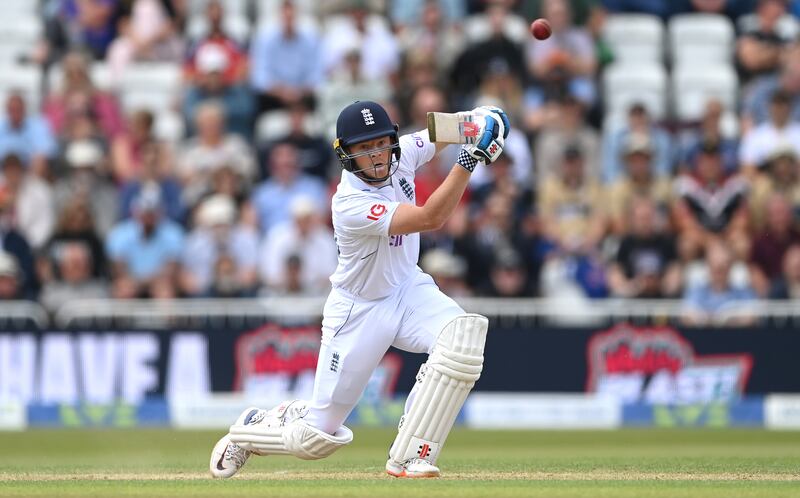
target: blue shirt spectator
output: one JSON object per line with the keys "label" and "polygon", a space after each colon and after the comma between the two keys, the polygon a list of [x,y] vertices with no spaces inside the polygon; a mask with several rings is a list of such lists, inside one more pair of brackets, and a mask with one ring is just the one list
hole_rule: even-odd
{"label": "blue shirt spectator", "polygon": [[[424,6],[431,0],[405,0],[403,1],[396,1],[391,3],[390,12],[391,18],[395,23],[408,26],[413,26],[420,23]],[[441,10],[444,17],[448,23],[457,22],[461,22],[466,14],[466,4],[465,0],[436,0]]]}
{"label": "blue shirt spectator", "polygon": [[24,98],[21,94],[14,92],[9,95],[6,101],[6,116],[0,119],[0,159],[10,154],[14,154],[21,158],[26,164],[30,164],[34,161],[39,160],[44,161],[54,156],[57,151],[57,144],[49,125],[43,117],[38,115],[26,116],[26,104]]}
{"label": "blue shirt spectator", "polygon": [[672,138],[666,131],[652,124],[645,107],[640,104],[634,104],[630,109],[628,115],[628,124],[605,135],[602,148],[603,157],[601,174],[603,183],[609,184],[614,182],[624,173],[625,169],[623,162],[625,148],[631,134],[636,133],[648,136],[651,145],[653,170],[658,177],[671,177],[674,155],[672,148]]}
{"label": "blue shirt spectator", "polygon": [[326,211],[328,198],[324,184],[317,178],[302,174],[300,170],[298,154],[295,146],[289,143],[281,143],[271,150],[269,162],[270,179],[261,184],[253,194],[252,201],[258,216],[261,229],[265,233],[278,224],[291,219],[290,206],[293,200],[299,197],[306,197],[312,199],[317,203],[319,212]]}

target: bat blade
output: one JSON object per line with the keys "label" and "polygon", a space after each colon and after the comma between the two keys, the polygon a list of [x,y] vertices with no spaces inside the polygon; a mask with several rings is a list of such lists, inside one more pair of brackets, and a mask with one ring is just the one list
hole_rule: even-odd
{"label": "bat blade", "polygon": [[475,121],[476,116],[471,113],[455,113],[427,112],[427,125],[430,141],[438,143],[461,144],[474,144],[480,129],[480,124]]}

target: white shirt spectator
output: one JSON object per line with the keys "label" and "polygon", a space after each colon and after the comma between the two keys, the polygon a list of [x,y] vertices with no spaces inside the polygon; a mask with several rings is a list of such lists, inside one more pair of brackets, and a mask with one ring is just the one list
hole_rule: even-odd
{"label": "white shirt spectator", "polygon": [[345,57],[355,43],[362,48],[361,59],[362,74],[369,79],[384,77],[398,70],[400,61],[400,49],[397,41],[383,19],[378,16],[371,16],[366,19],[364,32],[360,33],[351,17],[337,18],[337,22],[332,24],[327,31],[323,45],[325,49],[324,60],[324,66],[329,73],[344,64]]}
{"label": "white shirt spectator", "polygon": [[784,128],[779,128],[773,123],[768,121],[758,126],[744,135],[740,149],[740,162],[744,165],[762,166],[775,151],[785,149],[790,149],[794,151],[795,155],[800,156],[800,123],[790,122]]}

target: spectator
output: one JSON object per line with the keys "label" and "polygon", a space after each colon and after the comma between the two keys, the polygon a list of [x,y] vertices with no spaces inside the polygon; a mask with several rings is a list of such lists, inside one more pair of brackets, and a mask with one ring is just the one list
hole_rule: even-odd
{"label": "spectator", "polygon": [[262,281],[269,287],[279,289],[287,287],[292,275],[286,272],[294,268],[286,265],[287,259],[293,255],[299,257],[300,269],[300,283],[307,293],[322,295],[330,286],[328,279],[336,268],[337,262],[337,250],[331,230],[319,221],[319,205],[307,197],[297,197],[290,203],[291,220],[277,225],[266,234],[260,253],[260,272]]}
{"label": "spectator", "polygon": [[783,257],[782,264],[782,273],[778,279],[773,283],[769,296],[772,299],[787,299],[800,300],[800,245],[792,245],[786,251]]}
{"label": "spectator", "polygon": [[33,254],[30,246],[21,233],[14,228],[13,219],[13,205],[14,199],[6,189],[0,187],[0,251],[12,255],[18,266],[19,272],[17,276],[17,283],[21,285],[23,298],[35,300],[40,288],[39,280],[36,273]]}
{"label": "spectator", "polygon": [[162,216],[162,207],[159,189],[153,187],[142,191],[134,204],[134,217],[119,223],[110,233],[106,241],[106,250],[112,265],[112,295],[116,298],[127,298],[146,297],[159,299],[176,297],[178,265],[184,246],[184,234],[180,226]]}
{"label": "spectator", "polygon": [[254,294],[258,281],[257,267],[258,249],[258,235],[255,229],[236,223],[236,205],[231,197],[221,194],[217,194],[205,200],[198,208],[195,229],[188,234],[181,259],[181,286],[183,293],[190,296],[241,297]]}
{"label": "spectator", "polygon": [[257,214],[262,233],[266,234],[274,227],[291,219],[291,205],[294,200],[301,197],[312,199],[316,207],[317,212],[323,212],[329,199],[324,184],[318,179],[302,173],[300,169],[297,149],[292,144],[283,143],[273,147],[270,153],[269,163],[270,175],[269,179],[257,186],[252,196],[252,202]]}
{"label": "spectator", "polygon": [[636,197],[629,204],[630,232],[622,237],[615,259],[610,264],[608,270],[608,281],[611,292],[615,297],[638,298],[654,298],[671,297],[677,295],[681,284],[681,269],[678,262],[674,239],[663,230],[664,221],[660,215],[654,202],[646,197]]}
{"label": "spectator", "polygon": [[757,21],[753,27],[745,27],[743,31],[739,33],[736,49],[736,56],[743,84],[758,76],[774,74],[779,68],[780,58],[785,47],[795,39],[789,38],[778,29],[778,22],[786,13],[786,0],[757,0],[755,12]]}
{"label": "spectator", "polygon": [[133,0],[129,11],[122,12],[118,23],[119,29],[119,35],[109,47],[107,58],[111,71],[112,79],[117,82],[121,81],[126,67],[133,62],[169,62],[178,63],[182,61],[184,49],[182,40],[177,33],[177,28],[172,18],[175,14],[170,2],[163,2],[159,0]]}
{"label": "spectator", "polygon": [[788,49],[782,60],[780,72],[776,75],[759,78],[744,95],[741,110],[743,125],[742,130],[745,132],[754,126],[766,122],[769,118],[769,114],[771,109],[770,102],[774,93],[781,91],[790,96],[790,121],[800,121],[800,45],[795,45]]}
{"label": "spectator", "polygon": [[73,198],[60,208],[58,221],[53,235],[43,251],[45,258],[44,264],[45,280],[49,279],[52,272],[49,265],[53,261],[57,260],[59,252],[64,244],[77,243],[89,249],[89,259],[92,265],[91,270],[91,276],[99,278],[107,278],[106,258],[104,246],[97,233],[92,216],[91,208],[84,199]]}
{"label": "spectator", "polygon": [[198,134],[187,141],[179,158],[178,174],[184,186],[184,205],[193,206],[208,191],[211,177],[216,170],[227,166],[231,168],[244,180],[253,180],[255,172],[255,161],[251,148],[240,136],[226,132],[224,107],[215,102],[207,102],[198,106],[195,117]]}
{"label": "spectator", "polygon": [[[303,104],[297,104],[290,107],[288,112],[289,122],[289,128],[285,135],[272,142],[267,144],[263,151],[258,155],[265,160],[269,157],[271,148],[280,143],[290,143],[297,148],[301,168],[304,173],[318,178],[327,183],[333,158],[333,152],[330,143],[321,136],[310,129],[309,122],[317,121],[317,115],[310,114]],[[263,178],[268,176],[268,165],[262,165]]]}
{"label": "spectator", "polygon": [[748,186],[744,179],[737,175],[726,175],[723,169],[719,143],[711,141],[704,144],[698,156],[696,165],[692,174],[682,175],[675,180],[672,211],[679,237],[679,246],[683,259],[693,259],[712,242],[721,238],[733,248],[739,259],[746,259],[750,249],[750,240],[748,234],[750,219],[747,201]]}
{"label": "spectator", "polygon": [[2,161],[2,184],[7,193],[14,199],[13,216],[15,225],[20,231],[34,250],[38,250],[49,238],[52,232],[55,221],[55,212],[53,198],[53,192],[49,185],[39,177],[26,169],[21,159],[15,155],[7,155]]}
{"label": "spectator", "polygon": [[711,141],[718,141],[720,145],[724,171],[728,174],[733,174],[739,170],[739,148],[738,135],[724,132],[722,120],[724,109],[722,103],[716,99],[710,99],[706,104],[704,112],[697,127],[691,127],[680,132],[677,140],[678,156],[678,173],[684,173],[690,171],[690,166],[696,162],[696,158],[704,142]]}
{"label": "spectator", "polygon": [[800,243],[800,232],[795,225],[793,218],[792,206],[784,196],[776,193],[769,197],[765,206],[766,220],[764,228],[754,237],[751,255],[751,278],[754,288],[762,295],[767,295],[771,286],[781,274],[782,269],[781,265],[785,254],[791,245]]}
{"label": "spectator", "polygon": [[0,158],[13,154],[19,157],[33,172],[42,177],[47,177],[49,172],[48,161],[54,157],[57,151],[57,144],[47,122],[38,114],[28,116],[24,97],[20,92],[12,90],[6,99],[6,116],[0,118]]}
{"label": "spectator", "polygon": [[283,261],[284,267],[283,273],[287,276],[279,287],[269,287],[262,289],[262,294],[267,296],[276,297],[305,297],[318,296],[318,291],[315,289],[309,289],[303,286],[302,276],[303,272],[302,260],[298,254],[291,254]]}
{"label": "spectator", "polygon": [[714,325],[723,325],[744,326],[753,324],[756,319],[754,302],[756,296],[751,287],[733,287],[730,282],[730,275],[734,257],[732,252],[726,245],[717,242],[710,245],[706,252],[706,264],[708,268],[709,280],[705,283],[690,286],[686,289],[683,300],[683,321],[685,325],[697,326]]}
{"label": "spectator", "polygon": [[[443,9],[444,4],[451,4],[447,7],[457,7],[452,4],[458,4],[463,10],[463,2],[456,0],[451,0],[443,2],[439,0],[425,0],[421,2],[394,2],[393,10],[397,10],[408,4],[415,4],[420,13],[416,22],[406,24],[400,33],[400,44],[405,53],[419,53],[435,61],[437,72],[442,73],[449,69],[464,44],[464,37],[460,28],[446,14],[454,14]],[[454,15],[459,18],[463,16],[463,13]]]}
{"label": "spectator", "polygon": [[527,64],[529,71],[542,86],[541,90],[532,89],[530,93],[539,95],[529,97],[541,105],[548,96],[568,94],[573,96],[589,108],[596,100],[596,90],[594,81],[597,65],[593,40],[585,28],[574,25],[570,6],[568,0],[544,0],[542,9],[543,17],[549,20],[554,35],[546,40],[529,39],[527,46]]}
{"label": "spectator", "polygon": [[625,153],[625,166],[626,174],[606,189],[608,208],[612,231],[617,234],[624,235],[628,228],[627,223],[629,210],[634,199],[641,198],[648,199],[654,203],[657,209],[665,214],[668,213],[671,197],[671,184],[667,179],[656,177],[653,172],[652,158],[653,152],[649,137],[645,135],[632,134],[628,136]]}
{"label": "spectator", "polygon": [[602,168],[602,181],[607,184],[613,183],[624,171],[624,166],[622,162],[625,145],[628,143],[628,136],[632,134],[643,134],[649,136],[653,155],[653,172],[660,177],[670,177],[672,173],[673,152],[672,147],[672,140],[667,131],[657,125],[653,124],[646,108],[643,104],[637,103],[631,106],[628,112],[628,121],[626,125],[620,128],[611,130],[605,134],[602,146],[603,161]]}
{"label": "spectator", "polygon": [[602,0],[602,4],[609,12],[616,13],[644,13],[658,16],[666,19],[675,12],[676,0]]}
{"label": "spectator", "polygon": [[511,219],[515,220],[519,219],[527,212],[533,201],[533,194],[527,183],[518,182],[512,171],[513,157],[512,158],[506,151],[491,164],[490,173],[490,181],[474,189],[470,197],[470,202],[474,209],[485,204],[492,195],[499,194],[506,198],[512,204]]}
{"label": "spectator", "polygon": [[[153,132],[153,128],[155,117],[151,111],[143,109],[134,112],[130,115],[128,133],[122,136],[114,142],[111,151],[111,164],[113,176],[118,183],[123,184],[136,178],[141,174],[143,167],[143,159],[144,149],[157,140]],[[167,148],[167,144],[162,144],[163,148]],[[164,150],[165,155],[168,150]]]}
{"label": "spectator", "polygon": [[142,163],[141,169],[136,178],[129,181],[122,185],[119,193],[120,209],[119,208],[120,218],[129,218],[132,214],[132,204],[142,190],[151,185],[156,185],[161,192],[165,215],[172,220],[182,224],[184,220],[185,211],[182,201],[180,184],[171,173],[166,150],[163,145],[151,142],[143,145],[140,155]]}
{"label": "spectator", "polygon": [[23,299],[22,289],[20,282],[20,274],[19,267],[16,260],[13,255],[4,251],[0,251],[0,301]]}
{"label": "spectator", "polygon": [[467,266],[461,258],[443,249],[434,249],[429,251],[421,258],[420,263],[421,268],[432,277],[441,291],[452,297],[470,297],[472,293],[465,281]]}
{"label": "spectator", "polygon": [[793,148],[795,155],[800,154],[800,122],[790,120],[790,106],[791,96],[779,90],[771,96],[770,103],[770,120],[757,126],[743,135],[740,153],[740,160],[743,172],[750,178],[754,177],[756,170],[764,164],[773,152],[779,149]]}
{"label": "spectator", "polygon": [[56,208],[60,211],[65,205],[75,199],[83,201],[90,207],[95,225],[100,236],[105,237],[117,219],[119,211],[118,191],[106,177],[103,152],[97,144],[87,140],[72,143],[66,151],[66,161],[70,168],[66,176],[56,182],[54,193]]}
{"label": "spectator", "polygon": [[[216,100],[224,107],[226,119],[226,129],[230,132],[238,134],[246,139],[251,139],[253,134],[254,106],[253,96],[248,88],[238,83],[228,83],[225,78],[225,72],[231,63],[228,53],[217,44],[207,44],[198,50],[195,57],[196,63],[196,75],[192,84],[188,88],[184,103],[184,116],[194,116],[199,105],[210,100]],[[187,119],[187,129],[190,135],[195,133],[192,121]]]}
{"label": "spectator", "polygon": [[775,150],[760,173],[753,182],[751,198],[751,210],[755,227],[761,230],[765,225],[767,220],[765,209],[768,199],[775,193],[783,195],[790,204],[794,213],[800,213],[800,165],[795,151],[793,147]]}
{"label": "spectator", "polygon": [[514,251],[506,248],[497,251],[492,261],[490,272],[489,285],[480,294],[490,297],[507,298],[511,298],[530,297],[530,291],[527,271],[519,255]]}
{"label": "spectator", "polygon": [[390,18],[395,23],[400,26],[402,30],[409,30],[421,23],[426,24],[426,17],[431,15],[430,10],[435,9],[438,16],[448,23],[460,23],[466,15],[467,3],[465,0],[406,0],[402,2],[392,2],[389,9]]}
{"label": "spectator", "polygon": [[312,108],[314,104],[314,92],[322,82],[323,68],[321,57],[322,46],[316,33],[301,27],[297,20],[296,8],[293,0],[284,0],[281,8],[280,25],[276,26],[267,25],[258,32],[253,39],[250,53],[251,67],[251,84],[260,99],[259,107],[261,111],[265,111],[284,107],[301,102]]}
{"label": "spectator", "polygon": [[92,271],[93,264],[89,247],[80,242],[68,242],[60,245],[51,253],[54,257],[55,270],[53,279],[46,282],[43,286],[40,301],[49,311],[54,312],[70,301],[78,299],[104,298],[109,296],[108,287],[105,281],[94,278]]}
{"label": "spectator", "polygon": [[558,104],[557,118],[542,129],[536,140],[535,146],[537,171],[536,176],[537,181],[542,181],[552,175],[556,175],[561,156],[565,147],[569,144],[577,144],[585,154],[587,174],[593,178],[598,178],[600,174],[600,163],[601,153],[599,136],[596,131],[587,125],[585,118],[585,111],[582,103],[574,97],[568,95],[561,99]]}
{"label": "spectator", "polygon": [[[207,34],[190,47],[187,60],[184,65],[184,73],[188,82],[194,83],[199,76],[200,56],[207,47],[215,47],[221,50],[225,55],[226,64],[222,72],[222,79],[225,85],[237,85],[245,83],[248,76],[248,56],[245,50],[225,32],[224,24],[225,14],[223,3],[219,0],[210,0],[206,6],[205,13],[209,28]],[[194,115],[190,112],[189,116]]]}
{"label": "spectator", "polygon": [[92,81],[88,69],[88,62],[84,56],[77,52],[71,52],[65,56],[62,62],[63,73],[61,88],[48,96],[43,107],[43,113],[47,118],[54,133],[62,137],[69,134],[78,119],[83,118],[96,127],[100,134],[111,142],[125,132],[125,123],[116,98],[111,94],[97,88]]}
{"label": "spectator", "polygon": [[119,0],[61,0],[57,3],[57,10],[45,23],[46,44],[38,62],[42,62],[59,60],[67,51],[79,49],[88,51],[94,59],[101,60],[105,58],[107,49],[116,36],[116,24]]}

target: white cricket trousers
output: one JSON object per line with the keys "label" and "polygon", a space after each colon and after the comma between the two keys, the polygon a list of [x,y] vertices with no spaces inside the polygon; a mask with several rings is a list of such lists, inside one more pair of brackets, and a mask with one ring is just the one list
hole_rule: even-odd
{"label": "white cricket trousers", "polygon": [[338,430],[357,403],[371,375],[390,346],[409,352],[430,353],[440,332],[447,323],[464,312],[458,304],[440,291],[431,277],[418,269],[416,274],[386,298],[371,301],[360,299],[338,289],[333,289],[326,302],[323,313],[321,346],[309,411],[304,420],[316,428],[331,434]]}

